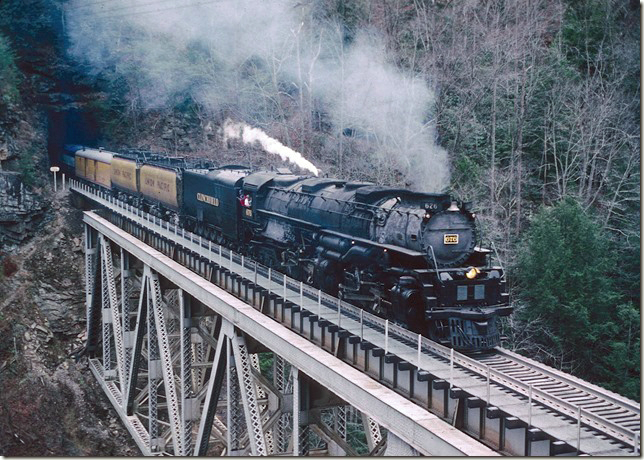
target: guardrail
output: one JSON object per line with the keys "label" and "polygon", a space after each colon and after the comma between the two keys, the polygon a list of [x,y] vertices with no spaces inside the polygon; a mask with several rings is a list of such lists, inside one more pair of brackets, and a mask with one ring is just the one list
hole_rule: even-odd
{"label": "guardrail", "polygon": [[[630,430],[563,400],[518,379],[493,369],[459,352],[407,330],[400,326],[285,275],[231,250],[195,234],[116,199],[105,191],[96,189],[71,178],[70,188],[111,210],[159,235],[179,243],[185,248],[257,284],[262,283],[273,294],[277,294],[328,321],[346,329],[353,334],[363,338],[365,329],[382,333],[385,353],[389,352],[394,343],[409,349],[405,359],[413,362],[419,369],[423,369],[423,356],[430,354],[449,361],[450,375],[456,365],[484,377],[486,381],[487,402],[490,406],[490,385],[495,384],[502,385],[528,398],[529,416],[531,421],[532,402],[538,402],[571,417],[577,421],[580,430],[582,423],[606,433],[639,450],[639,431]],[[543,373],[546,367],[530,365]],[[328,314],[332,308],[335,314]],[[312,301],[312,305],[307,305],[308,301]],[[416,359],[409,359],[414,354]]]}

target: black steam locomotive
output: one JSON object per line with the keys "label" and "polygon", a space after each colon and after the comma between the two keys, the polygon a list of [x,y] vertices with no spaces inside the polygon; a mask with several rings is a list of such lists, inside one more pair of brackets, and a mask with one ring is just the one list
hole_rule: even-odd
{"label": "black steam locomotive", "polygon": [[496,318],[510,314],[503,270],[490,264],[490,251],[479,247],[476,221],[469,204],[456,201],[446,194],[429,194],[365,183],[294,175],[285,170],[254,172],[244,166],[225,166],[217,168],[190,167],[178,160],[140,153],[121,154],[68,145],[62,160],[74,168],[75,176],[110,190],[124,200],[160,216],[178,218],[187,228],[204,237],[229,246],[253,256],[259,261],[315,286],[444,344],[463,350],[488,349],[501,342]]}

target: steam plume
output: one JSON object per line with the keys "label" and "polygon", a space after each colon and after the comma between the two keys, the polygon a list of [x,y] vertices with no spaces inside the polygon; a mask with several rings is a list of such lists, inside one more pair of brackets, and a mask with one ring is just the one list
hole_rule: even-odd
{"label": "steam plume", "polygon": [[225,142],[230,139],[240,139],[246,144],[251,144],[258,142],[264,150],[272,154],[279,155],[283,161],[287,161],[296,165],[301,168],[312,172],[315,176],[319,176],[319,170],[309,161],[304,158],[301,153],[295,151],[269,136],[260,129],[252,127],[244,123],[236,123],[231,120],[226,120],[223,126],[223,141]]}

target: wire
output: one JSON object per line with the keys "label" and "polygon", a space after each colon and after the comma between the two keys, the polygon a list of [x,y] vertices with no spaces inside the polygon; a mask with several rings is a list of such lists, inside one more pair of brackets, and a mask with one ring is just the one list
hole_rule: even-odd
{"label": "wire", "polygon": [[[98,15],[94,16],[90,14],[84,15],[79,18],[80,19],[84,18],[101,19],[108,19],[129,16],[138,16],[146,14],[152,14],[167,11],[174,10],[199,6],[220,2],[222,0],[206,0],[206,1],[164,8],[153,10],[137,12],[128,12],[120,14],[110,15],[112,14],[102,15]],[[149,3],[148,5],[163,3],[171,0],[158,0],[160,1]],[[114,9],[113,11],[120,10],[118,9]]]}
{"label": "wire", "polygon": [[67,6],[70,5],[66,3],[65,6],[68,11],[72,11],[79,10],[101,4],[113,2],[118,1],[116,0],[98,0],[100,1],[92,2],[84,2],[81,4],[77,6],[73,7]]}
{"label": "wire", "polygon": [[[93,16],[97,14],[109,14],[115,11],[135,9],[146,6],[170,2],[175,0],[158,0],[146,3],[138,4],[133,4],[96,12],[90,12],[92,11],[84,12],[80,17],[88,16],[87,17]],[[110,1],[117,1],[115,0],[104,0],[95,4],[104,3]]]}

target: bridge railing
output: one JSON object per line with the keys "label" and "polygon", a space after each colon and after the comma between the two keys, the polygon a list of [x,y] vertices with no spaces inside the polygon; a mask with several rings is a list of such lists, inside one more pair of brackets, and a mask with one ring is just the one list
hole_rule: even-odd
{"label": "bridge railing", "polygon": [[[527,405],[531,411],[533,401],[542,403],[572,417],[578,421],[579,426],[583,423],[610,433],[637,448],[639,444],[639,431],[630,430],[568,402],[481,363],[461,353],[408,330],[400,326],[290,277],[270,267],[265,266],[226,247],[211,241],[117,199],[109,193],[73,179],[69,181],[71,189],[88,197],[105,207],[197,254],[216,264],[268,289],[270,293],[280,296],[319,317],[379,346],[387,353],[392,353],[424,370],[423,356],[429,354],[443,358],[449,363],[451,387],[451,372],[457,366],[480,375],[486,379],[486,403],[491,406],[490,385],[497,384],[509,388],[527,397]],[[503,409],[503,405],[497,404],[498,408]]]}

